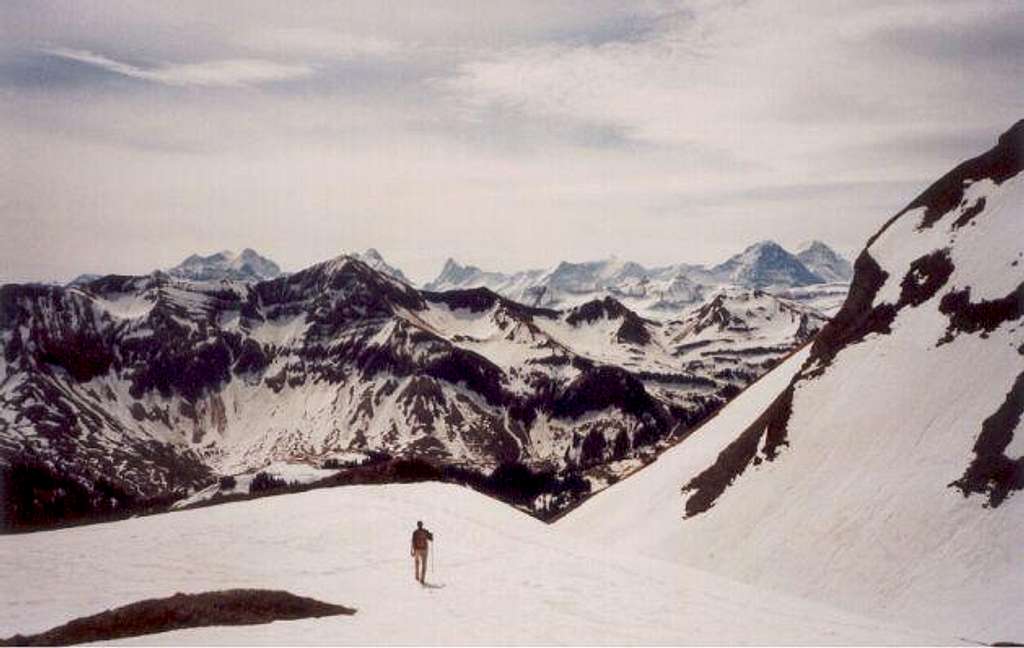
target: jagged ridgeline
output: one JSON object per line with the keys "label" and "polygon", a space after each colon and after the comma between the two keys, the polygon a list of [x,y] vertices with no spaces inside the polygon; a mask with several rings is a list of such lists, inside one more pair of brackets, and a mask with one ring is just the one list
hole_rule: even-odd
{"label": "jagged ridgeline", "polygon": [[[68,286],[7,285],[0,288],[0,450],[10,484],[4,497],[8,526],[26,517],[61,517],[176,497],[215,482],[218,475],[253,472],[273,461],[322,465],[339,457],[389,455],[489,473],[501,464],[518,463],[537,471],[597,488],[637,467],[699,423],[816,332],[827,321],[816,309],[754,289],[735,287],[719,289],[707,303],[660,320],[643,317],[609,296],[562,311],[520,305],[485,288],[435,292],[413,289],[375,253],[340,257],[286,276],[252,251],[193,258],[173,273],[84,279]],[[522,505],[545,515],[570,505],[587,489],[573,486],[573,496],[539,497]],[[261,281],[254,272],[278,275]]]}

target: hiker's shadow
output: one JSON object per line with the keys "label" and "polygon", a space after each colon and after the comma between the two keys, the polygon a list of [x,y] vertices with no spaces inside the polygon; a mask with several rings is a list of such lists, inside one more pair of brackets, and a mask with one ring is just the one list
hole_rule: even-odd
{"label": "hiker's shadow", "polygon": [[431,589],[443,589],[446,585],[443,583],[439,583],[423,582],[422,585],[424,588]]}

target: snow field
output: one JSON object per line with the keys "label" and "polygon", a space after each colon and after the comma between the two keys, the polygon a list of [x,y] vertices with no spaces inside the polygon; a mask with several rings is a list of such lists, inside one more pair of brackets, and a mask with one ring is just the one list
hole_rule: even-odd
{"label": "snow field", "polygon": [[[132,644],[430,644],[817,643],[946,643],[948,637],[910,632],[793,597],[765,592],[680,565],[611,550],[602,544],[580,542],[505,505],[459,486],[428,483],[329,489],[59,531],[0,538],[0,568],[14,586],[0,591],[0,634],[36,632],[76,617],[149,597],[233,587],[278,588],[359,609],[355,617],[333,617],[252,626],[191,629],[121,641]],[[436,536],[428,589],[414,583],[408,539],[417,519],[423,519]]]}

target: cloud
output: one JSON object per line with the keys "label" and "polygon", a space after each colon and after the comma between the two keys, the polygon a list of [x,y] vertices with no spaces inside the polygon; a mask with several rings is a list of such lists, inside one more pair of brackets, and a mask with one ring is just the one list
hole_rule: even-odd
{"label": "cloud", "polygon": [[[1005,24],[1019,24],[1024,11],[996,2],[946,2],[937,14],[929,4],[863,3],[842,6],[817,2],[792,2],[782,12],[776,3],[755,1],[706,3],[699,10],[661,17],[627,38],[597,43],[558,43],[512,48],[460,64],[456,75],[439,81],[471,116],[517,111],[527,118],[565,119],[592,124],[624,134],[638,142],[663,146],[701,146],[761,167],[762,181],[806,182],[808,175],[833,175],[814,179],[823,182],[877,175],[919,176],[925,168],[896,159],[891,167],[857,166],[857,160],[832,157],[828,166],[817,165],[823,151],[838,151],[915,139],[930,141],[964,130],[963,115],[971,114],[971,127],[998,128],[1013,121],[1015,107],[1024,96],[1014,79],[1024,50],[1005,36]],[[920,56],[942,47],[944,57]]]}
{"label": "cloud", "polygon": [[289,28],[263,29],[247,35],[240,41],[245,45],[266,51],[286,52],[290,54],[344,60],[363,58],[391,58],[406,52],[410,48],[395,40],[371,35],[354,34],[349,32],[319,27],[293,27]]}
{"label": "cloud", "polygon": [[[0,197],[0,275],[24,278],[69,278],[85,270],[139,272],[176,262],[193,250],[256,247],[292,269],[350,249],[377,247],[411,277],[430,279],[449,255],[486,267],[508,270],[616,254],[650,264],[718,260],[753,240],[772,237],[785,245],[813,237],[855,251],[878,225],[953,164],[991,145],[996,135],[1021,116],[1024,51],[1014,36],[1024,22],[1024,6],[999,0],[866,0],[854,3],[748,0],[595,0],[478,2],[458,0],[399,5],[374,1],[304,2],[302,11],[273,0],[182,1],[139,8],[136,0],[78,0],[74,13],[59,5],[12,0],[0,6]],[[217,92],[186,92],[182,88],[218,88]],[[41,55],[40,44],[61,46]]]}
{"label": "cloud", "polygon": [[119,75],[172,86],[237,87],[300,78],[313,74],[313,68],[300,64],[284,64],[258,59],[232,59],[183,64],[166,64],[145,68],[118,61],[92,51],[63,48],[44,49],[48,55],[97,67]]}

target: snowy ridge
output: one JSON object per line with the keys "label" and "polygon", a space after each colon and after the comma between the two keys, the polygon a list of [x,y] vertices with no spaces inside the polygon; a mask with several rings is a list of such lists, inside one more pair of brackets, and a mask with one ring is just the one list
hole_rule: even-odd
{"label": "snowy ridge", "polygon": [[1024,520],[1022,437],[1024,270],[1024,162],[1024,122],[1019,122],[990,151],[955,168],[888,222],[858,257],[850,295],[840,312],[821,332],[798,372],[799,359],[787,366],[793,380],[773,372],[761,384],[774,384],[773,397],[747,398],[747,393],[646,471],[590,501],[559,523],[572,533],[716,572],[756,585],[830,602],[846,609],[982,641],[1014,640],[1024,635],[1018,604],[1024,595],[1024,555],[1019,550]]}

